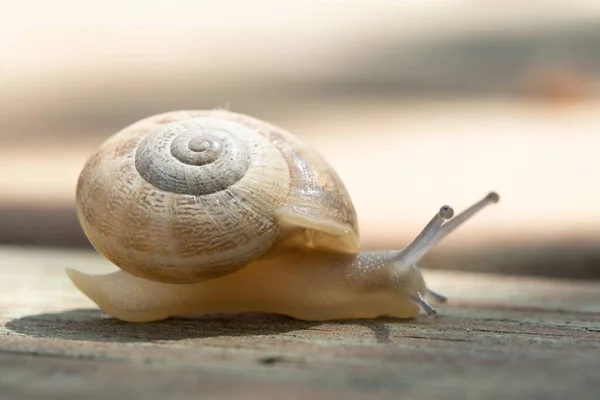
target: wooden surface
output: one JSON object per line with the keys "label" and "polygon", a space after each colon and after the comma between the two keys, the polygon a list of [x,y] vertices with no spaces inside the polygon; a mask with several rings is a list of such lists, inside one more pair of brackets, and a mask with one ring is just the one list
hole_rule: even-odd
{"label": "wooden surface", "polygon": [[127,324],[108,318],[71,286],[63,271],[65,266],[100,272],[113,268],[93,252],[69,252],[0,246],[0,399],[107,399],[111,397],[133,399],[166,398],[273,399],[371,399],[513,399],[598,399],[600,394],[600,282],[555,280],[442,271],[424,271],[431,287],[451,297],[449,304],[440,308],[438,317],[401,321],[390,320],[319,323],[303,322],[275,316],[210,316],[195,320],[177,319],[151,324]]}

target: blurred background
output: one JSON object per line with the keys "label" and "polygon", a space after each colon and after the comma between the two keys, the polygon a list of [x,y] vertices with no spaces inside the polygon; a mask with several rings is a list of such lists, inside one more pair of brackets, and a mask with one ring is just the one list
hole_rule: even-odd
{"label": "blurred background", "polygon": [[444,203],[459,211],[495,189],[501,196],[501,203],[487,209],[439,245],[422,263],[424,267],[581,278],[600,278],[600,3],[596,0],[367,0],[142,1],[0,1],[0,244],[32,247],[91,248],[77,222],[74,209],[74,189],[80,169],[91,152],[113,133],[139,119],[157,113],[180,109],[226,108],[278,124],[308,141],[329,160],[346,184],[358,211],[364,249],[404,247]]}

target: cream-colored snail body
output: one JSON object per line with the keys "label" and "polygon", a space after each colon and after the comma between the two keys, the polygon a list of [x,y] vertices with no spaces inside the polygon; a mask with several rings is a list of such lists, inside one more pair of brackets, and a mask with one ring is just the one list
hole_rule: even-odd
{"label": "cream-colored snail body", "polygon": [[447,206],[443,207],[407,249],[359,252],[359,237],[356,213],[342,181],[324,159],[310,147],[288,132],[252,117],[221,110],[207,111],[179,111],[152,116],[127,127],[110,138],[91,156],[81,172],[77,187],[76,202],[78,217],[87,236],[97,251],[122,270],[106,275],[90,275],[70,269],[68,275],[77,287],[107,313],[118,319],[140,322],[158,320],[180,315],[220,312],[262,312],[283,314],[305,320],[323,320],[384,317],[414,317],[422,307],[430,315],[436,311],[424,298],[428,295],[439,301],[445,298],[427,289],[416,263],[433,245],[483,207],[499,200],[494,192],[449,222],[454,210]]}

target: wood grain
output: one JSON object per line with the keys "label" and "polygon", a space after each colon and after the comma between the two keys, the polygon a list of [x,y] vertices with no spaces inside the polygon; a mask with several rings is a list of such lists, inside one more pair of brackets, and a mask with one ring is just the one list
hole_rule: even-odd
{"label": "wood grain", "polygon": [[408,321],[388,320],[309,323],[278,316],[256,315],[239,316],[215,315],[192,319],[176,319],[150,324],[127,324],[107,317],[71,286],[62,269],[66,266],[101,272],[113,269],[106,261],[89,251],[58,251],[0,247],[0,399],[57,399],[156,398],[185,399],[189,398],[252,399],[259,398],[368,399],[494,399],[523,398],[532,399],[597,398],[600,387],[600,283],[441,271],[425,271],[430,285],[451,298],[434,319],[423,316]]}

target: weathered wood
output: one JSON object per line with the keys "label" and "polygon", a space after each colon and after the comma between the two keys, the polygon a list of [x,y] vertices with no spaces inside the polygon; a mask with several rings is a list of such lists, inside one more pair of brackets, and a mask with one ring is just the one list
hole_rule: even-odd
{"label": "weathered wood", "polygon": [[600,392],[600,282],[553,280],[426,270],[429,285],[450,297],[450,304],[441,307],[437,318],[420,317],[409,321],[386,320],[315,323],[274,316],[207,316],[196,320],[178,319],[148,324],[128,324],[106,317],[70,284],[63,272],[64,266],[99,272],[113,268],[94,253],[25,249],[0,247],[0,399],[131,398],[227,398],[259,399],[268,398],[359,399],[368,398],[411,399],[456,398],[597,399]]}

